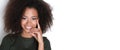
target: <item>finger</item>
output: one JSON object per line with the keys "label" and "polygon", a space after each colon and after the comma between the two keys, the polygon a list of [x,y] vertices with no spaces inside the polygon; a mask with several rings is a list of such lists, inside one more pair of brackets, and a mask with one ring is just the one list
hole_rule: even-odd
{"label": "finger", "polygon": [[33,33],[38,33],[42,34],[41,30],[37,28],[32,28],[31,31]]}
{"label": "finger", "polygon": [[38,20],[37,23],[38,29],[40,29],[40,25]]}
{"label": "finger", "polygon": [[34,33],[30,34],[35,38],[37,39],[36,35]]}
{"label": "finger", "polygon": [[38,38],[42,36],[41,33],[37,32],[33,32],[35,33],[32,33],[32,36],[36,38]]}
{"label": "finger", "polygon": [[37,28],[33,28],[29,31],[34,32],[38,32],[41,31]]}

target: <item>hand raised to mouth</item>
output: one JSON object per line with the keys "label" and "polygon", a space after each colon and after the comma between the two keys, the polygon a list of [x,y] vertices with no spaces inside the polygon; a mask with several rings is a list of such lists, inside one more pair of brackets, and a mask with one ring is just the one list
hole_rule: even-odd
{"label": "hand raised to mouth", "polygon": [[37,43],[43,44],[42,32],[39,22],[37,20],[37,28],[31,28],[30,30],[30,34],[39,42]]}

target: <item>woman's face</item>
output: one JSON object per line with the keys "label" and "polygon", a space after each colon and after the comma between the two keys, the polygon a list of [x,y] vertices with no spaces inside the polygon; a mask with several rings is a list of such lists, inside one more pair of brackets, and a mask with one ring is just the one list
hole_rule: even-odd
{"label": "woman's face", "polygon": [[30,32],[31,27],[32,28],[35,28],[37,24],[38,18],[38,14],[36,9],[34,8],[26,8],[21,20],[21,25],[24,33],[25,31],[26,33]]}

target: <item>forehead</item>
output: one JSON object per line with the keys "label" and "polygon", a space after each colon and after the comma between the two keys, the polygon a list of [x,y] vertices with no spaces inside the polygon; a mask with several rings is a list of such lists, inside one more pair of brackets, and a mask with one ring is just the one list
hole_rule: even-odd
{"label": "forehead", "polygon": [[36,9],[35,8],[31,8],[27,7],[24,12],[23,15],[23,16],[30,17],[35,16],[33,17],[38,17],[38,13]]}

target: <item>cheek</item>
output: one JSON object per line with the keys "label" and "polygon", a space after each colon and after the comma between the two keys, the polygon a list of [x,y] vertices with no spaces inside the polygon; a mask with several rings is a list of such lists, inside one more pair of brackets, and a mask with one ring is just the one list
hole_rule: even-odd
{"label": "cheek", "polygon": [[26,23],[26,21],[21,20],[21,26],[23,27]]}
{"label": "cheek", "polygon": [[37,23],[37,20],[30,20],[32,21],[28,24],[26,20],[21,20],[21,26],[24,27],[26,25],[31,25],[32,27],[36,27]]}
{"label": "cheek", "polygon": [[33,28],[34,27],[36,27],[37,23],[37,21],[32,21]]}

